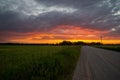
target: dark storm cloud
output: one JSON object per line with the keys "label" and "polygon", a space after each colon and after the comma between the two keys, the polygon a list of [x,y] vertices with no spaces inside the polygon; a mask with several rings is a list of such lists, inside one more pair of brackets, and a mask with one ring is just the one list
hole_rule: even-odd
{"label": "dark storm cloud", "polygon": [[95,3],[99,2],[99,0],[36,0],[37,2],[46,4],[47,6],[58,5],[67,6],[65,5],[70,6],[72,6],[77,8],[82,7],[88,7],[86,6],[97,4]]}
{"label": "dark storm cloud", "polygon": [[[119,25],[120,25],[120,1],[118,0],[24,0],[18,1],[14,0],[8,1],[10,0],[0,0],[0,31],[4,31],[23,32],[29,32],[49,30],[49,28],[52,28],[61,25],[66,25],[79,26],[85,28],[95,29],[102,30],[109,30]],[[118,34],[120,34],[120,33],[118,30],[114,31]]]}

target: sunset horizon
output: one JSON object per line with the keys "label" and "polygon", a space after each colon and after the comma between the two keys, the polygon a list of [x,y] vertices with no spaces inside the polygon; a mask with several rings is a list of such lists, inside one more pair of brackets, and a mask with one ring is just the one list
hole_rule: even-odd
{"label": "sunset horizon", "polygon": [[120,22],[119,24],[120,19],[119,0],[114,1],[110,0],[100,0],[102,1],[96,0],[91,1],[87,0],[81,0],[73,1],[74,0],[67,1],[63,0],[55,1],[56,0],[51,1],[47,0],[46,1],[42,0],[31,0],[13,1],[15,0],[10,1],[6,0],[2,1],[0,1],[0,43],[5,43],[9,42],[14,43],[57,43],[65,40],[72,41],[94,42],[101,42],[101,38],[103,44],[120,44]]}
{"label": "sunset horizon", "polygon": [[120,80],[120,0],[0,0],[0,62],[0,80]]}

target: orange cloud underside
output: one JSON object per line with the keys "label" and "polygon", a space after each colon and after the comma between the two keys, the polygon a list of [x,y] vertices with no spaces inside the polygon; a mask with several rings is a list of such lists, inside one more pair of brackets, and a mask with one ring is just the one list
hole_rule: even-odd
{"label": "orange cloud underside", "polygon": [[[90,29],[83,28],[71,26],[66,26],[62,25],[64,26],[59,26],[55,28],[48,30],[47,30],[43,32],[31,32],[30,35],[21,37],[22,38],[17,38],[15,37],[10,39],[9,41],[11,42],[15,42],[28,43],[55,43],[63,41],[63,40],[76,41],[92,42],[100,42],[100,38],[101,34],[104,34],[109,32],[107,31],[102,31]],[[103,37],[103,42],[107,44],[110,43],[114,44],[119,43],[120,43],[120,40],[118,39],[113,39],[113,37]]]}

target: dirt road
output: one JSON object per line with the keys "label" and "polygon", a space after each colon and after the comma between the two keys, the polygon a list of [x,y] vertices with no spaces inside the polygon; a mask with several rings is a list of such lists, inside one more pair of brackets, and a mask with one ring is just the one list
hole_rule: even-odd
{"label": "dirt road", "polygon": [[120,80],[120,52],[118,52],[107,50],[96,48],[91,47],[87,46],[83,46],[81,51],[81,55],[79,59],[74,73],[73,80]]}

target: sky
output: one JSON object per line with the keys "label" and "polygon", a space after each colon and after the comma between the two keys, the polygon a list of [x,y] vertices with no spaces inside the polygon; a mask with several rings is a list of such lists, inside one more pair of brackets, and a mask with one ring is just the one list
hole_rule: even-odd
{"label": "sky", "polygon": [[55,43],[60,42],[64,40],[75,41],[96,42],[100,42],[100,39],[102,35],[103,43],[109,43],[113,44],[116,43],[120,43],[120,0],[0,0],[0,43],[12,42],[27,43]]}

